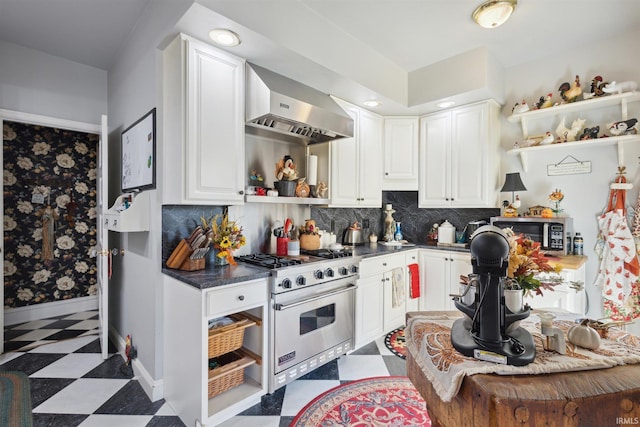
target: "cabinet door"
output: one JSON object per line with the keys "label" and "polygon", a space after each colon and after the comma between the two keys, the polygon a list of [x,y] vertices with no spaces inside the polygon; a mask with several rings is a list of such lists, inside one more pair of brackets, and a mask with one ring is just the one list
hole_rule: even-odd
{"label": "cabinet door", "polygon": [[379,337],[384,333],[383,324],[384,301],[383,284],[383,274],[379,274],[359,279],[356,294],[356,329],[355,334],[356,348],[364,345]]}
{"label": "cabinet door", "polygon": [[458,294],[459,292],[460,276],[466,276],[472,273],[472,268],[470,256],[469,254],[455,253],[452,252],[445,256],[446,259],[449,264],[449,286],[445,300],[446,304],[450,310],[457,310],[449,294]]}
{"label": "cabinet door", "polygon": [[424,272],[424,279],[422,284],[421,301],[421,309],[427,311],[438,311],[450,309],[448,305],[445,305],[445,301],[448,296],[449,290],[449,266],[448,257],[445,261],[445,255],[437,251],[423,251],[420,255],[420,265]]}
{"label": "cabinet door", "polygon": [[488,139],[488,104],[482,104],[458,109],[452,112],[451,166],[451,189],[450,196],[452,205],[469,207],[487,205],[488,180],[489,154]]}
{"label": "cabinet door", "polygon": [[412,117],[396,117],[394,118],[385,118],[384,123],[384,138],[383,145],[384,165],[383,190],[414,191],[418,190],[418,131],[419,125],[418,118]]}
{"label": "cabinet door", "polygon": [[382,141],[383,121],[380,116],[361,110],[360,115],[358,141],[359,159],[359,202],[358,206],[378,208],[382,206]]}
{"label": "cabinet door", "polygon": [[186,160],[184,167],[185,181],[185,200],[221,204],[242,204],[244,199],[243,195],[245,170],[244,163],[244,61],[229,55],[205,44],[190,40],[186,40],[187,54],[186,134],[184,139]]}
{"label": "cabinet door", "polygon": [[450,172],[449,168],[451,136],[451,116],[450,112],[447,112],[421,118],[420,145],[419,158],[420,162],[419,175],[419,207],[445,207],[450,205],[449,196],[449,178]]}
{"label": "cabinet door", "polygon": [[331,205],[339,207],[350,207],[357,206],[359,195],[358,191],[359,171],[358,165],[359,161],[358,155],[359,155],[357,142],[359,134],[359,117],[356,109],[343,106],[344,110],[354,119],[354,137],[350,138],[343,138],[336,140],[330,142],[331,174],[331,180],[329,188],[330,193]]}
{"label": "cabinet door", "polygon": [[[406,307],[406,285],[405,287],[405,297],[395,308],[393,305],[393,271],[388,271],[383,274],[384,292],[384,331],[385,333],[403,325],[405,321]],[[406,274],[403,268],[403,275],[404,283],[406,284]]]}

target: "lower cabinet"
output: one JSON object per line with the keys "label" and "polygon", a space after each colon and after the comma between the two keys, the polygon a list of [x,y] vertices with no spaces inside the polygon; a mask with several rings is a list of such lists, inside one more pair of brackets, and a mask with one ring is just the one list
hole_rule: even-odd
{"label": "lower cabinet", "polygon": [[[267,278],[223,286],[212,289],[201,290],[165,275],[164,304],[165,345],[164,352],[164,380],[165,398],[186,425],[215,426],[259,402],[267,390],[268,285]],[[230,324],[209,328],[210,321],[225,318]]]}
{"label": "lower cabinet", "polygon": [[470,253],[439,250],[432,250],[427,249],[421,251],[419,255],[422,279],[421,284],[421,300],[420,309],[426,311],[456,310],[455,306],[449,294],[457,294],[459,290],[460,276],[472,273],[471,258]]}
{"label": "lower cabinet", "polygon": [[[395,254],[375,256],[362,260],[359,266],[360,276],[356,293],[356,315],[355,348],[360,347],[380,337],[385,333],[405,324],[405,316],[409,306],[414,307],[418,306],[417,300],[411,300],[409,296],[409,282],[407,268],[408,259],[416,263],[405,252]],[[396,268],[402,269],[402,280],[404,284],[402,295],[396,295],[398,299],[394,305],[393,273]],[[412,256],[416,257],[415,251],[411,251]]]}

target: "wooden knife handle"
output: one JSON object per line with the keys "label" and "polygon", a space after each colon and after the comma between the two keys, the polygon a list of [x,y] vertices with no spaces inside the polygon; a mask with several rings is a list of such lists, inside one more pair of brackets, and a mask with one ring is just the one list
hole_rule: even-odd
{"label": "wooden knife handle", "polygon": [[188,243],[183,238],[180,242],[168,260],[167,259],[166,266],[169,268],[177,268],[181,266],[184,261],[191,253],[191,249]]}

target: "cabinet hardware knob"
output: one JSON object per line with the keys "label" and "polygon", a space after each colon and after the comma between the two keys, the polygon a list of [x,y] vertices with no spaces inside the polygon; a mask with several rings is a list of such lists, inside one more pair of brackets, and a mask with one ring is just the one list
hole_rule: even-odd
{"label": "cabinet hardware knob", "polygon": [[387,265],[387,263],[385,262],[383,262],[383,266],[386,267]]}
{"label": "cabinet hardware knob", "polygon": [[239,195],[243,195],[244,193],[243,189],[242,191],[241,189],[239,192]]}
{"label": "cabinet hardware knob", "polygon": [[387,176],[390,174],[387,172],[385,172],[385,175]]}
{"label": "cabinet hardware knob", "polygon": [[243,301],[245,299],[244,295],[240,295],[239,297],[238,295],[238,299],[241,301]]}

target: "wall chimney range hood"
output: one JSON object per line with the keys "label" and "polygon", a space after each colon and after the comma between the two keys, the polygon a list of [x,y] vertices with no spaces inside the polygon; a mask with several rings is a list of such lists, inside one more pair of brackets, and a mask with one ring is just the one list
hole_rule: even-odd
{"label": "wall chimney range hood", "polygon": [[291,142],[297,142],[307,144],[320,143],[347,137],[352,137],[354,125],[351,118],[330,96],[310,87],[253,64],[247,64],[246,109],[246,128],[248,133]]}

